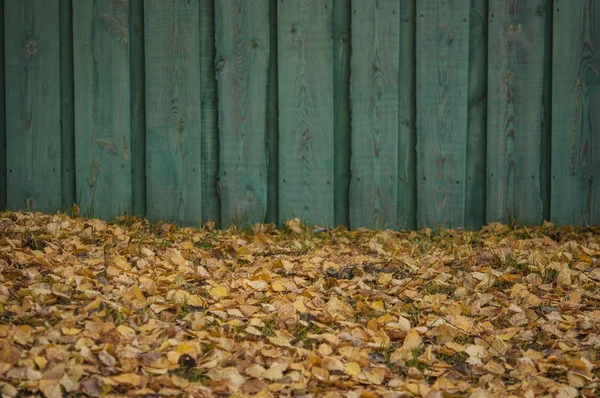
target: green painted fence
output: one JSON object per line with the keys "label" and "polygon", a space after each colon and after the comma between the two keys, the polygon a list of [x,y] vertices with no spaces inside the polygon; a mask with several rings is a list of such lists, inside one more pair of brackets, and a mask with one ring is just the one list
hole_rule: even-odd
{"label": "green painted fence", "polygon": [[477,228],[489,222],[540,224],[543,220],[580,225],[600,225],[600,3],[591,0],[317,0],[0,0],[0,143],[0,208],[65,212],[76,202],[84,215],[108,219],[128,213],[190,226],[213,220],[222,225],[283,221],[297,217],[310,224],[402,229],[432,226]]}

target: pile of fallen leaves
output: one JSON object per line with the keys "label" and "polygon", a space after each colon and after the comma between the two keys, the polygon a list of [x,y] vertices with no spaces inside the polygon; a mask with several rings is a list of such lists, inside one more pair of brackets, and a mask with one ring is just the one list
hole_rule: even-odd
{"label": "pile of fallen leaves", "polygon": [[493,224],[480,231],[434,230],[407,232],[330,229],[304,226],[295,219],[280,229],[266,225],[219,231],[208,225],[202,230],[127,218],[112,223],[57,215],[3,212],[0,216],[0,391],[4,397],[39,395],[50,397],[73,396],[281,396],[432,397],[465,396],[477,397],[598,396],[600,392],[600,230],[545,225],[538,228],[519,228]]}

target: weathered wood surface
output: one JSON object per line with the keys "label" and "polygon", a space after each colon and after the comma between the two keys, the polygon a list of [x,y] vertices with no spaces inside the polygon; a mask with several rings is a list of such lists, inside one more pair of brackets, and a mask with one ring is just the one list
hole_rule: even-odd
{"label": "weathered wood surface", "polygon": [[0,211],[4,211],[7,207],[7,188],[6,151],[6,130],[5,107],[5,63],[4,40],[4,0],[0,0]]}
{"label": "weathered wood surface", "polygon": [[76,197],[82,214],[107,219],[127,213],[131,213],[132,207],[130,74],[129,31],[129,2],[125,0],[91,0],[73,2],[75,99]]}
{"label": "weathered wood surface", "polygon": [[541,180],[542,144],[544,140],[542,136],[544,75],[544,45],[548,2],[544,0],[516,0],[508,2],[489,2],[488,76],[487,149],[487,211],[486,222],[540,224],[544,214]]}
{"label": "weathered wood surface", "polygon": [[7,182],[7,206],[12,209],[27,209],[51,212],[62,208],[61,131],[61,106],[59,28],[59,0],[54,0],[5,1],[5,33],[8,37],[5,41],[6,105]]}
{"label": "weathered wood surface", "polygon": [[69,212],[72,206],[75,202],[75,165],[74,96],[73,53],[73,29],[72,0],[63,0],[59,2],[59,27],[60,61],[61,135],[61,153],[62,211]]}
{"label": "weathered wood surface", "polygon": [[279,210],[279,131],[278,108],[278,75],[277,28],[277,12],[278,0],[269,0],[269,59],[268,70],[267,93],[267,165],[268,169],[267,186],[267,201],[266,222],[271,223],[278,224]]}
{"label": "weathered wood surface", "polygon": [[600,224],[600,4],[595,0],[555,1],[553,24],[554,28],[553,71],[552,88],[553,92],[552,121],[552,221],[563,224],[594,225]]}
{"label": "weathered wood surface", "polygon": [[399,76],[399,128],[398,169],[398,205],[396,225],[398,229],[411,229],[416,228],[417,196],[416,165],[416,62],[416,50],[415,46],[416,34],[416,0],[400,0],[400,47]]}
{"label": "weathered wood surface", "polygon": [[267,95],[267,76],[269,57],[269,15],[268,0],[258,0],[251,3],[244,0],[225,0],[216,2],[216,65],[218,86],[220,142],[219,185],[221,201],[221,218],[223,227],[235,223],[239,225],[265,222],[267,201],[266,113]]}
{"label": "weathered wood surface", "polygon": [[333,47],[334,55],[333,59],[334,133],[334,225],[349,225],[349,200],[351,147],[350,142],[351,131],[350,92],[351,7],[351,0],[333,0]]}
{"label": "weathered wood surface", "polygon": [[421,1],[417,2],[417,128],[417,171],[418,193],[417,220],[418,226],[460,227],[465,223],[465,202],[468,96],[468,68],[470,1],[460,0],[451,3],[443,1]]}
{"label": "weathered wood surface", "polygon": [[397,219],[398,163],[398,108],[399,95],[398,91],[400,32],[400,1],[386,1],[384,2],[359,2],[353,6],[352,19],[351,93],[352,135],[350,199],[350,227],[355,228],[363,227],[372,228],[395,228]]}
{"label": "weathered wood surface", "polygon": [[484,225],[486,218],[486,143],[487,121],[487,66],[488,16],[488,0],[473,0],[471,4],[470,17],[469,52],[468,110],[467,139],[467,172],[465,198],[465,226],[472,229],[477,229]]}
{"label": "weathered wood surface", "polygon": [[146,201],[147,197],[146,186],[147,181],[146,168],[146,101],[144,35],[144,0],[130,0],[130,34],[131,102],[131,149],[132,159],[131,163],[132,181],[132,213],[139,217],[144,217],[146,213]]}
{"label": "weathered wood surface", "polygon": [[297,217],[306,223],[332,226],[334,222],[334,156],[333,63],[332,24],[332,0],[285,0],[279,3],[278,13],[279,95],[279,124],[280,128],[279,169],[279,223]]}
{"label": "weathered wood surface", "polygon": [[175,221],[180,225],[200,225],[202,212],[201,199],[202,190],[201,179],[201,140],[200,63],[199,5],[198,0],[178,0],[167,2],[160,0],[146,0],[144,4],[145,47],[146,121],[147,203],[148,213],[153,220]]}
{"label": "weathered wood surface", "polygon": [[219,145],[217,84],[215,74],[215,19],[214,0],[200,0],[200,66],[201,126],[202,139],[201,146],[202,174],[202,218],[203,222],[207,221],[220,222],[220,201],[217,189],[217,185],[219,161]]}

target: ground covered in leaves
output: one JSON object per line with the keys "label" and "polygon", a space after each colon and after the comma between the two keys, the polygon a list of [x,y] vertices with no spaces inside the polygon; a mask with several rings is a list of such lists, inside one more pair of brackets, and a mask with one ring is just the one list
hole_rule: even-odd
{"label": "ground covered in leaves", "polygon": [[290,221],[283,229],[260,225],[242,230],[185,229],[128,218],[111,223],[57,215],[0,213],[0,391],[5,397],[36,395],[51,396],[275,396],[436,397],[459,396],[483,397],[600,396],[600,230],[563,227],[517,228],[494,224],[478,232],[423,229],[417,232],[327,230]]}

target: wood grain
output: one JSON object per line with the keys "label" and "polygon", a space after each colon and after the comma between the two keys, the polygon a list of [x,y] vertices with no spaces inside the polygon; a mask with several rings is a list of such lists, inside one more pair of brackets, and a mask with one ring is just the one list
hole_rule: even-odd
{"label": "wood grain", "polygon": [[350,64],[351,32],[351,0],[333,0],[333,46],[334,56],[333,60],[334,138],[334,225],[350,225],[349,210],[351,139],[351,127],[350,122],[351,118],[350,103]]}
{"label": "wood grain", "polygon": [[4,211],[7,207],[7,187],[6,152],[6,135],[5,102],[5,62],[4,39],[4,0],[0,0],[0,211]]}
{"label": "wood grain", "polygon": [[467,174],[465,194],[465,226],[472,229],[478,229],[485,224],[486,210],[486,147],[487,125],[487,59],[488,49],[487,45],[488,35],[488,0],[475,0],[471,2],[470,19],[468,101],[467,148]]}
{"label": "wood grain", "polygon": [[51,212],[62,207],[61,132],[61,107],[59,25],[59,0],[25,0],[5,2],[5,17],[6,95],[6,107],[7,181],[7,204],[10,209],[27,209]]}
{"label": "wood grain", "polygon": [[61,210],[68,213],[75,202],[75,153],[74,130],[74,98],[73,51],[72,0],[64,0],[59,2],[59,30],[60,52],[60,85],[61,107],[61,163],[62,201]]}
{"label": "wood grain", "polygon": [[109,219],[124,214],[130,214],[132,207],[131,145],[130,71],[129,36],[129,2],[125,0],[91,0],[73,2],[74,44],[75,108],[76,190],[78,202],[83,215]]}
{"label": "wood grain", "polygon": [[271,223],[278,224],[279,208],[279,140],[278,83],[278,71],[277,34],[277,8],[278,0],[269,0],[269,59],[267,89],[267,162],[268,166],[267,191],[267,201],[266,222]]}
{"label": "wood grain", "polygon": [[551,215],[552,221],[562,224],[589,225],[600,225],[600,5],[596,0],[554,1],[554,33],[552,95],[552,185]]}
{"label": "wood grain", "polygon": [[352,121],[352,150],[351,163],[352,177],[350,185],[350,227],[355,228],[395,228],[397,219],[398,157],[398,117],[399,85],[400,1],[386,1],[384,2],[359,2],[353,4],[352,17],[352,46],[351,69],[352,77],[350,82]]}
{"label": "wood grain", "polygon": [[416,161],[416,22],[416,0],[402,0],[400,4],[400,47],[399,76],[399,91],[398,96],[399,114],[398,179],[398,204],[396,227],[400,229],[416,229],[417,198]]}
{"label": "wood grain", "polygon": [[468,98],[468,66],[470,1],[464,0],[450,2],[438,0],[417,2],[418,21],[417,26],[417,171],[418,191],[417,226],[444,227],[454,228],[463,226],[465,221],[465,200]]}
{"label": "wood grain", "polygon": [[199,225],[201,221],[201,195],[202,191],[201,178],[201,118],[200,87],[199,6],[198,1],[178,0],[167,2],[160,0],[146,0],[144,6],[145,45],[146,121],[147,208],[152,220],[164,220],[176,222],[180,225]]}
{"label": "wood grain", "polygon": [[533,225],[541,223],[544,213],[541,182],[543,102],[544,81],[545,35],[548,2],[544,0],[527,1],[521,0],[490,2],[489,17],[488,66],[488,96],[487,183],[487,222],[522,223]]}
{"label": "wood grain", "polygon": [[219,160],[218,100],[217,95],[217,84],[215,74],[215,19],[214,0],[200,0],[200,65],[201,125],[202,141],[201,145],[202,173],[202,220],[220,223],[220,202],[217,187]]}
{"label": "wood grain", "polygon": [[304,223],[332,226],[334,222],[334,156],[333,65],[332,24],[332,0],[285,0],[279,3],[278,15],[279,93],[279,118],[280,132],[279,165],[280,174],[279,187],[279,222],[294,218],[300,218]]}
{"label": "wood grain", "polygon": [[219,184],[221,203],[221,218],[223,227],[234,223],[241,225],[265,222],[267,199],[266,115],[267,93],[267,81],[269,54],[269,15],[268,0],[258,0],[251,3],[244,0],[226,0],[216,2],[215,20],[217,59],[216,65],[218,86],[220,143]]}
{"label": "wood grain", "polygon": [[146,183],[146,93],[145,88],[144,15],[144,0],[130,0],[130,42],[131,116],[131,146],[132,160],[131,164],[132,178],[132,212],[139,217],[144,217],[146,213],[147,200]]}

